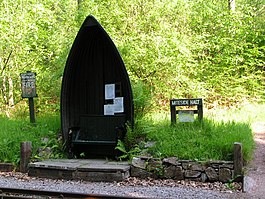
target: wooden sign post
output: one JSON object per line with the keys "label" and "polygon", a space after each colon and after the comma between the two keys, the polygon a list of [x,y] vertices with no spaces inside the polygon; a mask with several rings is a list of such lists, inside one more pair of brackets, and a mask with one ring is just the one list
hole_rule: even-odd
{"label": "wooden sign post", "polygon": [[176,114],[178,114],[182,111],[178,110],[176,110],[176,107],[184,106],[188,107],[193,106],[197,106],[197,110],[193,110],[193,113],[198,114],[198,117],[199,121],[202,121],[203,117],[203,100],[201,98],[197,98],[195,99],[171,99],[170,102],[171,120],[171,124],[175,124],[176,122]]}
{"label": "wooden sign post", "polygon": [[36,88],[36,73],[35,73],[28,71],[25,73],[20,74],[21,78],[22,97],[23,98],[28,98],[29,103],[30,121],[31,123],[35,123],[34,103],[33,97],[37,97]]}

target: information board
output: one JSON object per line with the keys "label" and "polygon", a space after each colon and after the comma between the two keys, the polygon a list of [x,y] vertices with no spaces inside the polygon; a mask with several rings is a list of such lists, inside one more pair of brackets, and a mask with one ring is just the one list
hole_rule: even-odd
{"label": "information board", "polygon": [[172,107],[173,106],[189,106],[202,105],[202,99],[200,98],[196,98],[198,99],[172,99],[170,102]]}
{"label": "information board", "polygon": [[[203,102],[202,98],[194,98],[190,99],[171,99],[170,102],[171,120],[171,124],[175,124],[176,122],[176,114],[180,115],[179,116],[179,121],[182,122],[193,122],[194,120],[194,113],[197,114],[198,114],[198,119],[201,121],[203,118]],[[198,108],[195,110],[176,110],[176,107],[181,107],[180,106],[188,107],[194,106]]]}
{"label": "information board", "polygon": [[20,74],[21,78],[22,97],[23,98],[30,98],[37,97],[36,88],[36,74],[32,72],[26,72],[28,73],[24,73]]}

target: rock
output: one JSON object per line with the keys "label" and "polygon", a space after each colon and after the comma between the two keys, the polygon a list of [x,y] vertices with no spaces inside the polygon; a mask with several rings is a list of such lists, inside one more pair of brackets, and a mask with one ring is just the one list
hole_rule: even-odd
{"label": "rock", "polygon": [[0,172],[10,172],[14,170],[14,165],[11,163],[0,163]]}
{"label": "rock", "polygon": [[[209,161],[209,163],[211,166],[212,167],[216,169],[219,169],[220,167],[220,165],[233,165],[233,162],[231,161]],[[226,167],[229,168],[230,168],[230,166]]]}
{"label": "rock", "polygon": [[171,157],[167,158],[164,158],[163,161],[163,165],[168,165],[168,166],[172,165],[176,166],[180,166],[181,164],[181,163],[177,161],[179,160],[175,157]]}
{"label": "rock", "polygon": [[218,174],[215,170],[214,168],[210,167],[208,167],[205,171],[205,172],[207,176],[209,181],[212,182],[218,181]]}
{"label": "rock", "polygon": [[47,144],[49,142],[49,138],[45,137],[43,137],[42,139],[41,137],[41,141],[43,144]]}
{"label": "rock", "polygon": [[173,179],[175,177],[176,167],[174,166],[169,166],[165,168],[164,171],[164,177],[168,179]]}
{"label": "rock", "polygon": [[227,182],[232,179],[232,174],[230,170],[231,169],[225,168],[220,168],[219,171],[219,181],[223,182]]}
{"label": "rock", "polygon": [[207,180],[207,175],[204,173],[202,173],[201,176],[201,180],[199,181],[203,182],[206,182]]}
{"label": "rock", "polygon": [[182,165],[183,169],[187,170],[191,169],[191,162],[183,162]]}
{"label": "rock", "polygon": [[185,173],[185,177],[190,178],[198,178],[201,174],[201,172],[199,171],[190,170],[186,170]]}
{"label": "rock", "polygon": [[170,167],[166,167],[164,170],[164,176],[165,178],[169,178],[177,180],[182,180],[184,179],[184,175],[183,172],[182,167],[178,166],[168,166]]}
{"label": "rock", "polygon": [[220,165],[216,163],[211,163],[211,167],[215,169],[219,169]]}
{"label": "rock", "polygon": [[38,156],[41,157],[48,157],[52,154],[52,150],[51,147],[42,147],[38,148]]}
{"label": "rock", "polygon": [[131,177],[137,177],[143,179],[150,177],[152,177],[152,173],[148,172],[145,170],[138,167],[131,166],[131,170],[130,173]]}
{"label": "rock", "polygon": [[199,161],[200,162],[189,160],[179,160],[175,157],[164,158],[162,162],[160,158],[144,157],[140,157],[138,158],[133,158],[132,165],[138,168],[143,169],[138,171],[142,174],[133,174],[133,176],[137,176],[141,175],[141,177],[146,176],[154,178],[161,178],[179,180],[186,180],[206,182],[206,181],[213,182],[229,182],[232,178],[234,182],[243,182],[243,176],[238,176],[238,178],[234,178],[233,161],[211,161],[207,162]]}
{"label": "rock", "polygon": [[146,169],[149,171],[158,171],[158,170],[163,168],[162,163],[162,161],[160,160],[156,160],[155,159],[148,161],[146,164]]}
{"label": "rock", "polygon": [[191,162],[191,160],[179,160],[180,163],[187,163]]}
{"label": "rock", "polygon": [[205,171],[206,167],[206,165],[202,163],[194,162],[190,164],[190,170],[201,171]]}
{"label": "rock", "polygon": [[159,178],[163,178],[164,170],[162,163],[162,161],[160,160],[151,160],[148,162],[147,163],[146,169],[149,173],[150,171],[153,175],[152,177],[156,179]]}
{"label": "rock", "polygon": [[132,162],[132,166],[143,169],[147,168],[146,167],[146,161],[142,159],[137,157],[133,157]]}
{"label": "rock", "polygon": [[256,184],[256,183],[251,177],[247,176],[245,176],[243,180],[243,192],[247,192],[247,193],[251,191]]}
{"label": "rock", "polygon": [[218,167],[221,168],[225,168],[234,169],[234,165],[232,164],[225,163],[227,164],[223,164]]}
{"label": "rock", "polygon": [[177,180],[183,180],[184,178],[184,173],[182,169],[182,167],[178,166],[176,168],[175,175],[174,179]]}
{"label": "rock", "polygon": [[146,142],[144,146],[144,148],[149,148],[154,147],[156,143],[154,142],[149,142],[151,141],[147,142]]}
{"label": "rock", "polygon": [[197,162],[183,162],[182,165],[185,170],[192,170],[201,171],[205,171],[205,170],[208,166],[208,164],[207,163]]}

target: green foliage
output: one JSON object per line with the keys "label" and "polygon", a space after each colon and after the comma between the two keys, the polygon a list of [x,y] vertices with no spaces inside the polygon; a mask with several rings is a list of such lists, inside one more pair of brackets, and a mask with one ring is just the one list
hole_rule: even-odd
{"label": "green foliage", "polygon": [[[202,149],[202,141],[196,139],[202,135],[206,140],[207,131],[227,134],[228,139],[223,141],[224,147],[220,145],[217,151],[224,155],[214,155],[215,151],[202,155],[202,159],[223,157],[229,159],[229,147],[227,142],[231,142],[238,137],[244,140],[238,131],[229,136],[235,125],[249,136],[249,130],[245,123],[225,123],[207,120],[196,128],[191,125],[186,129],[180,125],[180,133],[167,125],[168,121],[156,123],[145,115],[152,110],[156,112],[168,110],[169,99],[174,98],[203,97],[206,108],[213,108],[237,106],[246,101],[264,101],[264,88],[265,45],[264,34],[265,27],[264,2],[257,0],[237,0],[236,12],[230,12],[227,7],[227,1],[199,0],[195,1],[179,0],[141,0],[113,1],[87,0],[77,1],[67,0],[57,1],[47,0],[39,1],[35,0],[27,1],[1,0],[0,5],[0,105],[1,115],[22,118],[28,117],[28,107],[26,101],[21,99],[20,82],[19,74],[28,70],[37,73],[37,89],[38,97],[35,102],[38,117],[50,113],[58,114],[59,108],[60,84],[67,56],[78,30],[83,21],[88,14],[94,15],[111,37],[118,48],[127,68],[133,87],[136,116],[136,123],[134,131],[128,131],[124,145],[127,152],[139,143],[147,138],[158,139],[157,150],[153,152],[158,156],[173,154],[175,149],[160,150],[158,146],[162,146],[163,135],[167,136],[170,131],[173,137],[177,139],[179,134],[190,135],[181,131],[192,131],[189,145]],[[37,141],[43,136],[41,132],[47,132],[49,125],[44,127],[41,122],[35,127],[27,125],[25,121],[8,120],[3,117],[3,125],[13,124],[13,127],[2,132],[3,138],[0,153],[0,160],[18,162],[18,155],[10,155],[5,147],[26,139],[32,139],[38,146],[59,148],[54,137],[46,144]],[[247,139],[251,145],[245,149],[250,151],[252,141]],[[51,130],[51,136],[57,130]],[[34,138],[28,132],[34,132]],[[18,146],[13,145],[16,152]],[[12,132],[9,138],[6,134]],[[219,139],[217,135],[213,138]],[[209,144],[209,148],[214,146]]]}
{"label": "green foliage", "polygon": [[150,87],[140,80],[136,82],[134,82],[132,83],[133,89],[133,97],[135,116],[136,118],[140,118],[144,116],[146,114],[152,109],[151,101],[152,97],[152,92]]}
{"label": "green foliage", "polygon": [[239,175],[235,176],[234,175],[233,179],[231,179],[227,182],[229,183],[226,183],[227,188],[229,188],[229,189],[234,191],[238,189],[237,188],[236,184],[237,186],[236,181],[237,183],[236,179],[241,178],[243,177]]}
{"label": "green foliage", "polygon": [[205,110],[205,114],[203,122],[196,121],[193,123],[178,123],[173,127],[170,122],[169,114],[161,113],[154,113],[148,116],[147,115],[136,122],[135,129],[127,135],[127,141],[131,142],[131,145],[127,143],[127,151],[133,148],[137,143],[139,147],[141,143],[145,143],[149,141],[155,142],[155,145],[147,149],[147,153],[143,147],[141,147],[141,153],[146,153],[154,157],[160,158],[174,156],[180,159],[209,160],[232,160],[234,142],[241,142],[243,145],[243,156],[245,161],[248,162],[252,159],[252,154],[255,146],[251,126],[255,122],[259,122],[264,121],[265,117],[262,111],[264,108],[264,104],[250,104],[236,109],[226,110],[222,109],[213,111]]}
{"label": "green foliage", "polygon": [[149,123],[146,117],[139,117],[137,118],[136,118],[134,127],[133,129],[129,126],[127,126],[127,130],[124,142],[126,150],[129,150],[135,147],[138,147],[141,142],[145,141],[147,133],[146,134],[146,129],[148,129],[149,125]]}
{"label": "green foliage", "polygon": [[141,150],[138,146],[133,146],[135,147],[129,150],[127,150],[124,143],[120,140],[118,140],[117,146],[114,148],[118,150],[123,154],[118,157],[121,160],[127,160],[131,161],[133,157],[134,157],[140,154]]}
{"label": "green foliage", "polygon": [[[73,1],[66,0],[59,3],[47,0],[43,2],[35,1],[19,1],[5,0],[0,3],[1,12],[0,15],[0,32],[1,36],[0,61],[0,77],[1,93],[0,102],[9,106],[16,104],[21,100],[20,83],[19,74],[30,70],[37,73],[37,90],[39,97],[36,105],[50,104],[59,101],[59,92],[60,78],[62,74],[62,69],[65,63],[65,56],[62,61],[61,56],[66,55],[64,51],[68,44],[69,39],[74,36],[72,29],[75,28],[74,21],[69,12],[74,13],[74,8]],[[13,103],[10,102],[12,98]]]}
{"label": "green foliage", "polygon": [[212,110],[208,110],[207,113],[208,116],[218,122],[224,121],[225,122],[229,122],[233,121],[237,123],[245,123],[251,125],[254,123],[260,122],[264,122],[265,120],[265,115],[263,111],[261,111],[265,109],[265,104],[260,104],[255,103],[251,104],[245,104],[238,108],[231,108],[228,110],[220,109]]}
{"label": "green foliage", "polygon": [[[173,1],[169,0],[161,1],[156,0],[100,1],[92,1],[88,0],[78,1],[65,0],[56,2],[50,0],[38,1],[23,1],[5,0],[0,2],[0,32],[1,36],[0,47],[0,99],[1,109],[6,110],[21,103],[19,74],[29,70],[37,73],[37,85],[38,99],[36,103],[37,111],[42,112],[59,110],[60,83],[68,53],[79,28],[88,13],[94,15],[110,35],[122,55],[132,82],[136,83],[135,93],[139,92],[139,85],[151,92],[150,96],[152,108],[168,109],[169,98],[203,97],[206,105],[210,108],[220,105],[230,106],[244,100],[263,99],[264,83],[265,48],[264,33],[264,4],[257,0],[237,0],[237,11],[232,13],[227,9],[227,1],[189,1],[183,0]],[[137,111],[141,112],[144,104],[136,98]]]}
{"label": "green foliage", "polygon": [[161,121],[155,124],[156,130],[148,134],[148,138],[156,141],[156,146],[149,151],[156,156],[167,157],[176,156],[180,159],[214,160],[232,160],[233,144],[235,142],[242,142],[244,147],[244,157],[247,162],[251,159],[252,152],[254,145],[252,134],[249,125],[231,122],[232,123],[218,123],[210,120],[204,119],[203,123],[197,122],[189,124],[180,123],[173,127],[169,123],[168,121]]}
{"label": "green foliage", "polygon": [[[64,155],[62,151],[61,141],[58,137],[58,131],[60,127],[60,124],[58,115],[46,115],[46,117],[38,118],[36,125],[30,124],[29,120],[21,119],[9,119],[1,116],[0,133],[0,140],[1,138],[0,147],[0,162],[10,162],[18,164],[20,159],[20,143],[26,141],[32,141],[32,157],[36,158],[40,158],[38,155],[38,148],[44,148],[50,147],[52,150],[52,154],[49,155],[50,158],[63,157]],[[42,139],[47,138],[48,142],[43,142]]]}
{"label": "green foliage", "polygon": [[[216,5],[212,5],[211,1],[207,1],[199,5],[196,4],[191,20],[192,29],[194,30],[192,53],[193,57],[190,61],[193,69],[192,75],[194,79],[198,80],[199,82],[203,81],[208,91],[207,102],[211,104],[215,101],[217,105],[230,105],[248,98],[252,96],[257,98],[262,97],[264,89],[264,36],[264,27],[264,22],[261,22],[261,18],[254,9],[262,9],[261,5],[255,5],[258,7],[246,6],[242,3],[238,3],[238,11],[232,14],[224,9],[221,1]],[[197,69],[195,72],[195,66]]]}

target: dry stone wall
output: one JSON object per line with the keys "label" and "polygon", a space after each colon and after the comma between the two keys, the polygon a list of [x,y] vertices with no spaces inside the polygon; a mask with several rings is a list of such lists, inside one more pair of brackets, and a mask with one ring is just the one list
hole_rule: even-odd
{"label": "dry stone wall", "polygon": [[179,160],[175,157],[171,157],[162,159],[158,159],[147,157],[137,157],[133,158],[131,166],[131,176],[134,177],[145,178],[149,177],[154,178],[170,179],[181,180],[189,180],[205,182],[217,182],[215,181],[224,182],[235,181],[239,182],[243,182],[243,162],[242,143],[235,142],[233,152],[233,161],[210,161],[204,162],[188,160]]}
{"label": "dry stone wall", "polygon": [[234,165],[233,161],[216,161],[200,162],[188,160],[179,160],[175,157],[166,158],[161,160],[162,159],[157,159],[145,157],[137,157],[133,158],[131,166],[131,176],[134,177],[145,178],[149,177],[154,178],[170,179],[181,180],[189,180],[205,182],[213,182],[217,181],[224,182],[228,182],[235,178],[234,173]]}

